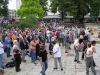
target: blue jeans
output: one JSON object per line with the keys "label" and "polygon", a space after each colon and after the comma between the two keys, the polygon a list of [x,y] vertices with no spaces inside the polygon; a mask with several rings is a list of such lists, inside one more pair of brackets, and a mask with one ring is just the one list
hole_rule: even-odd
{"label": "blue jeans", "polygon": [[3,65],[4,59],[3,54],[0,54],[0,68],[4,66]]}
{"label": "blue jeans", "polygon": [[42,75],[46,75],[45,72],[47,70],[48,66],[48,62],[47,61],[43,61],[45,62],[42,62],[43,66],[42,71]]}
{"label": "blue jeans", "polygon": [[10,49],[11,48],[7,47],[6,48],[7,57],[11,56],[10,55]]}
{"label": "blue jeans", "polygon": [[30,54],[32,62],[34,62],[35,64],[36,60],[36,53],[32,52]]}

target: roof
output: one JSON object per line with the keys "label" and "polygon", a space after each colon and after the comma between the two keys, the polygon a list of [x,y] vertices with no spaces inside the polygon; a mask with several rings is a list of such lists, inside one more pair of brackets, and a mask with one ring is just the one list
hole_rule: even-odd
{"label": "roof", "polygon": [[49,19],[52,18],[50,19],[55,18],[62,18],[58,15],[49,15],[42,17],[45,19]]}

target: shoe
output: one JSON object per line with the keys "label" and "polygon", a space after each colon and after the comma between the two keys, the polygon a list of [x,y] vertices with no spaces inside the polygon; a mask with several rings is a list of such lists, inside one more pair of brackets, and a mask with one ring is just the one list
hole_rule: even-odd
{"label": "shoe", "polygon": [[26,62],[26,60],[25,60],[21,62]]}
{"label": "shoe", "polygon": [[56,69],[58,68],[54,68],[52,69]]}
{"label": "shoe", "polygon": [[74,60],[74,62],[77,62],[77,60]]}
{"label": "shoe", "polygon": [[77,63],[82,63],[79,61],[77,61]]}
{"label": "shoe", "polygon": [[62,71],[64,70],[62,69],[61,69]]}
{"label": "shoe", "polygon": [[70,52],[66,52],[64,53],[68,53]]}

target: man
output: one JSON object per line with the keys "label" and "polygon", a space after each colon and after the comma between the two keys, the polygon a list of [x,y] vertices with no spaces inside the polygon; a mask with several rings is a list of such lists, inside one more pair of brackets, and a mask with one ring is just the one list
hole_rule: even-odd
{"label": "man", "polygon": [[74,47],[75,53],[75,57],[74,61],[78,63],[80,63],[79,58],[79,53],[78,49],[79,45],[79,41],[80,37],[78,36],[76,40],[74,42]]}
{"label": "man", "polygon": [[55,41],[52,41],[53,50],[54,60],[55,67],[52,69],[57,69],[58,68],[57,63],[57,59],[60,65],[61,70],[63,70],[61,59],[61,53],[60,48],[58,43],[57,45]]}
{"label": "man", "polygon": [[65,36],[65,53],[68,53],[69,43],[69,33],[67,31],[67,34]]}
{"label": "man", "polygon": [[5,45],[6,49],[7,57],[11,57],[10,53],[11,45],[11,40],[8,34],[5,38]]}
{"label": "man", "polygon": [[0,68],[0,75],[4,75],[4,69]]}
{"label": "man", "polygon": [[3,58],[4,50],[2,42],[1,44],[1,39],[0,42],[0,68],[3,68],[4,56]]}

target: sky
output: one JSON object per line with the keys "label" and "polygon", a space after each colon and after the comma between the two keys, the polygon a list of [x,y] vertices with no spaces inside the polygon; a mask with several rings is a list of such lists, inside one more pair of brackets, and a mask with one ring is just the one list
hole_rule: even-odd
{"label": "sky", "polygon": [[9,0],[9,3],[8,8],[11,9],[16,9],[16,0]]}

